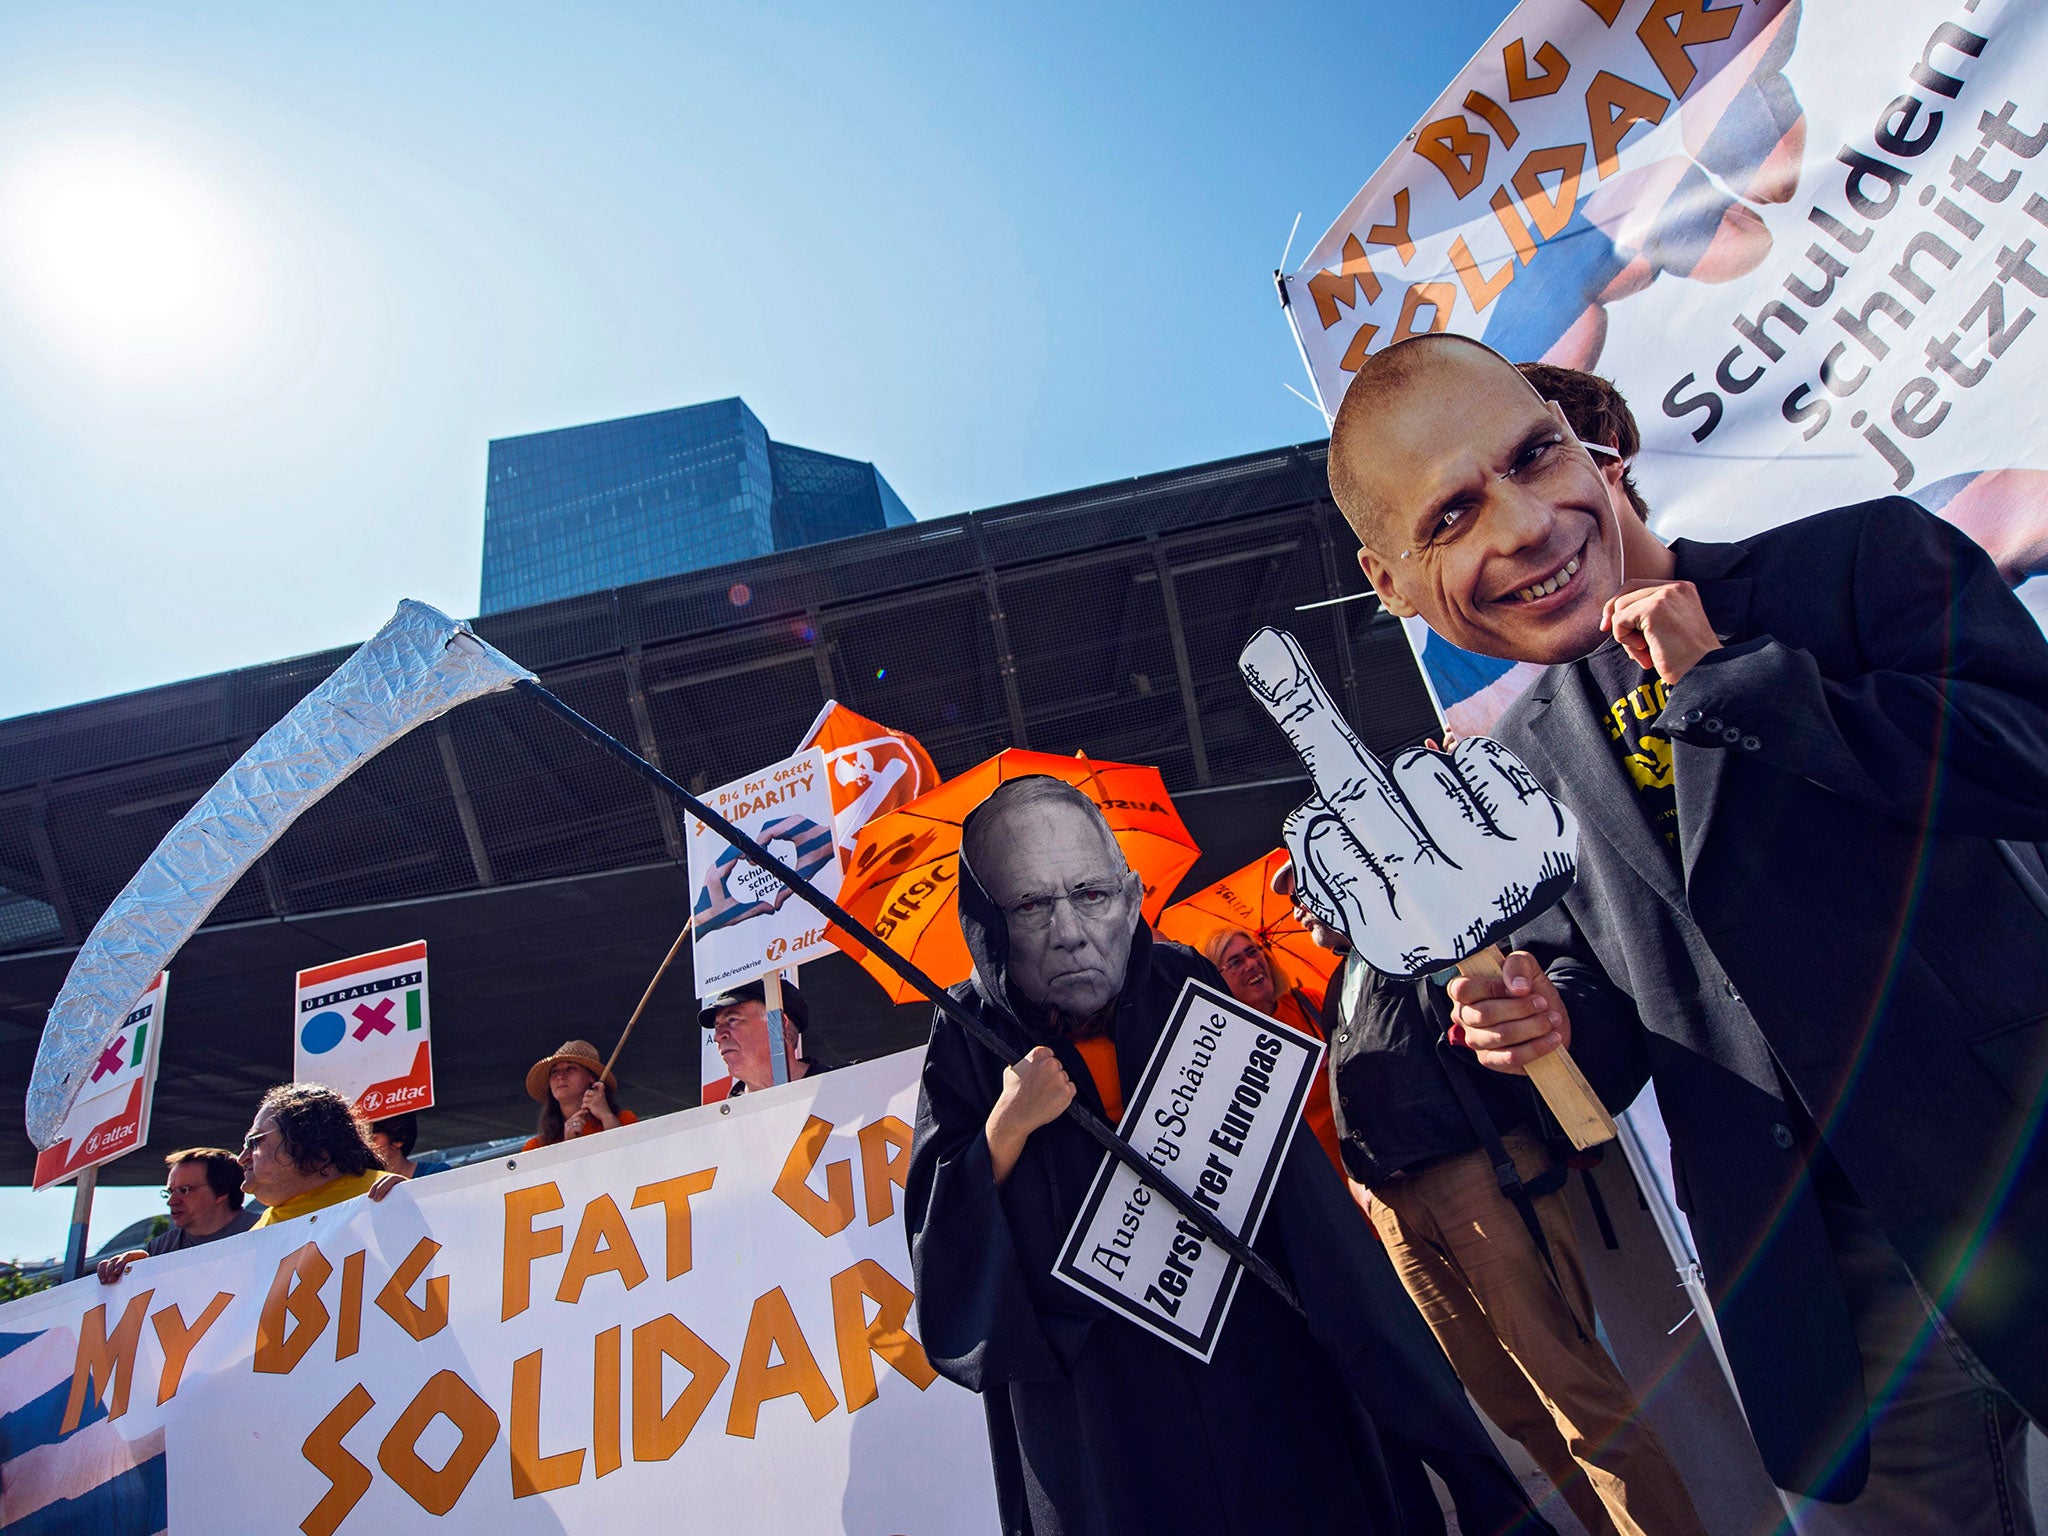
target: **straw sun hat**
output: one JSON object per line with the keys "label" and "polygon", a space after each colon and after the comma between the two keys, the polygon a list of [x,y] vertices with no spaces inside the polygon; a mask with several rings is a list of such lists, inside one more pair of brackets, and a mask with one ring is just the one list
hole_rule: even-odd
{"label": "straw sun hat", "polygon": [[548,1096],[548,1078],[553,1066],[561,1062],[569,1062],[584,1066],[596,1077],[602,1075],[606,1084],[616,1090],[617,1084],[615,1074],[605,1071],[603,1061],[594,1045],[584,1040],[569,1040],[554,1053],[536,1063],[526,1075],[526,1090],[532,1099],[543,1102]]}

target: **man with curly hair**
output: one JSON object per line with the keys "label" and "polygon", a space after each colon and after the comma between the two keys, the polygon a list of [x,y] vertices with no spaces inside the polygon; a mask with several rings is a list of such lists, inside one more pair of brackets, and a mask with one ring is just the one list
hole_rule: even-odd
{"label": "man with curly hair", "polygon": [[304,1216],[366,1193],[379,1200],[406,1179],[384,1171],[348,1101],[332,1089],[315,1083],[291,1083],[271,1088],[262,1099],[239,1155],[244,1193],[267,1207],[255,1224],[259,1229]]}

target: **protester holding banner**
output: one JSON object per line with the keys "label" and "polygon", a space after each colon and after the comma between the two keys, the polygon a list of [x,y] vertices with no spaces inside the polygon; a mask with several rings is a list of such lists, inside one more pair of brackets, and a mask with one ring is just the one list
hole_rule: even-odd
{"label": "protester holding banner", "polygon": [[[764,981],[756,980],[727,988],[702,1003],[699,1016],[700,1026],[709,1033],[727,1068],[727,1075],[703,1084],[701,1102],[712,1103],[774,1085]],[[816,1059],[806,1042],[811,1018],[807,1001],[793,982],[784,982],[781,989],[783,1014],[782,1039],[790,1081],[832,1069],[832,1064]]]}
{"label": "protester holding banner", "polygon": [[274,1087],[264,1095],[239,1156],[243,1191],[267,1207],[253,1225],[259,1229],[301,1217],[367,1193],[379,1201],[405,1179],[382,1168],[346,1098],[321,1084],[293,1083]]}
{"label": "protester holding banner", "polygon": [[418,1116],[409,1112],[371,1122],[367,1129],[368,1139],[382,1166],[389,1172],[411,1179],[419,1179],[450,1170],[450,1164],[437,1160],[415,1161],[411,1155],[418,1137]]}
{"label": "protester holding banner", "polygon": [[976,971],[955,993],[1023,1057],[1009,1070],[940,1013],[928,1048],[905,1200],[924,1351],[941,1374],[983,1395],[1005,1531],[1042,1533],[1389,1532],[1406,1529],[1380,1465],[1380,1439],[1406,1441],[1445,1479],[1467,1533],[1547,1530],[1499,1459],[1447,1366],[1322,1157],[1296,1138],[1279,1173],[1255,1246],[1300,1289],[1301,1317],[1253,1279],[1242,1284],[1206,1365],[1055,1278],[1055,1263],[1103,1153],[1062,1111],[1073,1096],[1114,1120],[1140,1077],[1186,979],[1219,980],[1194,952],[1154,939],[1140,917],[1141,890],[1100,813],[1084,795],[1048,777],[1009,780],[966,820],[959,874],[961,923]]}
{"label": "protester holding banner", "polygon": [[164,1190],[171,1227],[149,1240],[143,1248],[125,1251],[102,1260],[96,1269],[102,1283],[111,1284],[121,1279],[130,1265],[142,1259],[176,1251],[247,1231],[256,1223],[256,1213],[245,1210],[241,1171],[235,1154],[218,1148],[190,1148],[170,1153],[165,1160],[169,1169]]}
{"label": "protester holding banner", "polygon": [[2023,1415],[2047,1416],[2048,1153],[2035,1135],[2048,1015],[2048,877],[2028,840],[2048,839],[2048,643],[1980,547],[1910,502],[1894,497],[1813,515],[1731,545],[1659,542],[1637,518],[1617,516],[1601,474],[1527,382],[1487,347],[1448,334],[1405,341],[1365,359],[1338,415],[1330,450],[1332,492],[1364,545],[1360,560],[1383,601],[1470,651],[1549,666],[1497,733],[1581,819],[1577,885],[1524,935],[1502,978],[1453,981],[1454,1019],[1485,1064],[1512,1072],[1603,1016],[1641,1034],[1725,1346],[1764,1462],[1782,1487],[1848,1507],[1801,1514],[1804,1530],[2028,1530]]}
{"label": "protester holding banner", "polygon": [[616,1079],[590,1041],[571,1040],[530,1068],[525,1080],[528,1096],[541,1104],[537,1132],[523,1146],[526,1151],[634,1123],[639,1119],[634,1112],[620,1108],[616,1096]]}

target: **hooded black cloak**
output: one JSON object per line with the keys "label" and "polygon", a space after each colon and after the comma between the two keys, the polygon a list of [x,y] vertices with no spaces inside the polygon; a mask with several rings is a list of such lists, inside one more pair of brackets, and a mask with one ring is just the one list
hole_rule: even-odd
{"label": "hooded black cloak", "polygon": [[[1207,1366],[1053,1277],[1056,1257],[1104,1153],[1081,1129],[1063,1118],[1033,1132],[1004,1187],[997,1189],[983,1126],[1001,1090],[1003,1065],[939,1012],[923,1072],[905,1206],[923,1346],[939,1373],[983,1396],[1004,1532],[1022,1536],[1331,1536],[1387,1536],[1428,1526],[1402,1522],[1379,1449],[1383,1439],[1429,1463],[1452,1491],[1467,1536],[1549,1533],[1498,1455],[1381,1248],[1312,1137],[1295,1137],[1254,1247],[1297,1287],[1306,1322],[1251,1276],[1242,1280],[1213,1358]],[[1006,988],[1007,937],[1000,912],[961,857],[960,914],[976,974],[953,993],[1020,1052],[1043,1043],[1058,1054],[1085,1105],[1102,1114],[1100,1097],[1073,1042],[1028,1024]],[[1186,978],[1222,985],[1212,966],[1187,948],[1157,940],[1140,924],[1109,1026],[1123,1084],[1136,1084]]]}

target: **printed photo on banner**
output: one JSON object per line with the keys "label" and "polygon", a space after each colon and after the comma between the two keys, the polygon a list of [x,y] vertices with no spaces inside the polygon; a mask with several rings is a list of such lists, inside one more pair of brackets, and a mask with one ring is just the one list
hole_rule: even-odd
{"label": "printed photo on banner", "polygon": [[[832,951],[823,917],[770,874],[750,861],[694,816],[686,836],[692,894],[692,956],[699,996],[711,996],[726,985],[790,967]],[[830,897],[838,891],[842,871],[834,840],[834,808],[825,753],[816,746],[707,793],[704,800]]]}
{"label": "printed photo on banner", "polygon": [[[1242,1238],[1255,1236],[1323,1053],[1319,1039],[1241,1005],[1227,993],[1190,979],[1185,985],[1119,1126],[1120,1134],[1156,1168]],[[1206,1362],[1213,1355],[1243,1268],[1212,1246],[1198,1228],[1142,1184],[1134,1174],[1107,1153],[1063,1247],[1055,1274],[1060,1280],[1125,1313],[1142,1327]]]}
{"label": "printed photo on banner", "polygon": [[835,701],[829,701],[797,747],[800,753],[814,747],[824,750],[834,811],[834,836],[843,864],[852,856],[861,828],[877,817],[905,805],[939,785],[940,778],[932,759],[915,737],[879,724]]}
{"label": "printed photo on banner", "polygon": [[414,942],[298,972],[294,1012],[294,1069],[296,1080],[322,1083],[349,1098],[360,1114],[371,1119],[430,1108],[434,1102],[426,942]]}
{"label": "printed photo on banner", "polygon": [[[1652,528],[1663,538],[1738,539],[1832,507],[1898,493],[1975,538],[2039,619],[2047,620],[2048,460],[2033,406],[2048,369],[2048,333],[2033,323],[2048,291],[2048,105],[2039,28],[2025,5],[1887,0],[1765,0],[1741,7],[1524,0],[1284,282],[1289,314],[1326,413],[1334,413],[1363,358],[1409,335],[1448,330],[1480,338],[1512,361],[1593,370],[1618,385],[1641,431],[1627,469]],[[1464,735],[1485,732],[1537,670],[1469,655],[1409,620],[1409,634],[1445,722]]]}
{"label": "printed photo on banner", "polygon": [[38,1190],[72,1178],[87,1168],[102,1165],[147,1141],[159,1059],[168,972],[160,972],[102,1049],[91,1067],[86,1085],[66,1118],[56,1143],[37,1155],[32,1186]]}

